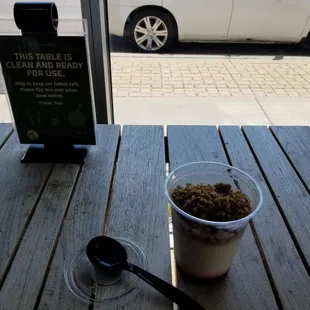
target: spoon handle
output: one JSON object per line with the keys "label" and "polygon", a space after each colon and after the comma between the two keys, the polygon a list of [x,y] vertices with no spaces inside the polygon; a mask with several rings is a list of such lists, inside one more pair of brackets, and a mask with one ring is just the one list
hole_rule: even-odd
{"label": "spoon handle", "polygon": [[170,300],[178,305],[183,309],[202,310],[206,310],[189,296],[180,290],[176,288],[172,285],[150,273],[139,267],[133,264],[128,263],[125,269],[133,273],[139,277],[158,291]]}

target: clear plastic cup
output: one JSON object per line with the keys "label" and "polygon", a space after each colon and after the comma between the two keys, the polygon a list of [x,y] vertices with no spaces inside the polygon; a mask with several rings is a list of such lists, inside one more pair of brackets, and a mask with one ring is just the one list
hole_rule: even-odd
{"label": "clear plastic cup", "polygon": [[[179,167],[172,171],[168,177],[166,183],[165,191],[172,209],[172,213],[174,244],[175,255],[177,266],[186,274],[193,277],[201,279],[208,279],[220,277],[227,273],[232,263],[237,251],[240,241],[249,221],[259,210],[262,205],[263,199],[261,189],[253,178],[246,173],[234,167],[224,164],[212,162],[194,162]],[[174,203],[171,198],[171,192],[178,186],[184,186],[188,183],[195,184],[213,185],[217,183],[226,183],[231,185],[233,190],[243,192],[249,199],[251,203],[251,213],[244,218],[232,221],[223,222],[219,222],[204,220],[193,216],[185,212]]]}

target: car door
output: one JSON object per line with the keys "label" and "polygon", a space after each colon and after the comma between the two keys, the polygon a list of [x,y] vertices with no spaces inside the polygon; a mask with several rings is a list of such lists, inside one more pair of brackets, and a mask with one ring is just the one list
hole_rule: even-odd
{"label": "car door", "polygon": [[229,30],[228,37],[232,39],[248,39],[268,41],[297,41],[299,38],[305,26],[309,16],[310,6],[310,0],[234,0],[232,18]]}
{"label": "car door", "polygon": [[164,0],[163,3],[164,8],[171,12],[177,23],[180,40],[191,40],[195,41],[204,40],[218,40],[227,37],[227,36],[232,9],[232,0]]}

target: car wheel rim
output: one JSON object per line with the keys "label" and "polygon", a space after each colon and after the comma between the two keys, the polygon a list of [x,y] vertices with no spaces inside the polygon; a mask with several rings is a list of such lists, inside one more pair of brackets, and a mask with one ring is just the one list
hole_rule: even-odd
{"label": "car wheel rim", "polygon": [[153,16],[147,16],[140,20],[136,25],[134,31],[134,36],[136,44],[142,49],[148,51],[154,51],[158,50],[164,46],[168,38],[168,30],[166,25],[163,20],[157,17]]}

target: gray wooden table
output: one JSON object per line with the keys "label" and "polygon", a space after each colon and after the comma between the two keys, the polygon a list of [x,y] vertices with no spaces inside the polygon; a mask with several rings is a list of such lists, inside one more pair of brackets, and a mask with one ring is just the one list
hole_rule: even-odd
{"label": "gray wooden table", "polygon": [[[175,285],[189,293],[207,309],[310,309],[310,172],[310,127],[231,127],[185,126],[168,126],[167,139],[161,126],[125,126],[120,136],[120,126],[97,126],[98,145],[91,147],[85,166],[69,164],[20,164],[19,161],[27,146],[21,146],[10,125],[0,124],[0,310],[56,309],[62,310],[73,309],[107,309],[103,306],[91,306],[79,300],[67,289],[63,275],[64,260],[94,236],[104,234],[129,239],[141,247],[148,257],[149,270],[167,281],[172,281],[171,270],[175,270]],[[185,278],[175,269],[170,257],[167,203],[164,196],[164,185],[167,168],[172,169],[185,163],[202,160],[229,163],[247,172],[257,180],[263,190],[264,198],[263,207],[246,231],[240,246],[238,254],[227,277],[211,283],[194,283]],[[110,305],[108,309],[173,309],[172,304],[146,284],[140,293],[128,301],[126,306]]]}

